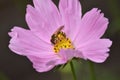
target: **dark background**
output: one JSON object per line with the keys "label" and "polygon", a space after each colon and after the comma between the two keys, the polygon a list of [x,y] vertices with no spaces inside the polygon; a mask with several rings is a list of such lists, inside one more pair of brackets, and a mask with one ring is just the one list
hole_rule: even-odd
{"label": "dark background", "polygon": [[[8,35],[8,33],[12,27],[16,25],[26,28],[28,28],[26,23],[25,20],[26,5],[28,4],[32,4],[32,0],[0,0],[0,80],[70,80],[70,75],[71,75],[69,70],[61,71],[60,72],[56,71],[53,70],[46,73],[39,73],[34,70],[32,66],[32,63],[25,57],[17,55],[10,51],[8,47],[9,42],[10,38]],[[109,18],[110,23],[108,28],[104,36],[105,37],[110,38],[113,42],[110,53],[110,57],[107,60],[107,61],[101,64],[95,64],[95,68],[96,72],[97,80],[120,80],[120,5],[119,7],[120,0],[80,0],[82,6],[83,12],[84,13],[93,8],[94,7],[96,7],[102,10],[102,11],[105,15],[105,17]],[[81,61],[83,62],[79,65],[77,65],[77,73],[79,80],[89,80],[89,71],[87,65],[87,61]],[[57,6],[58,4],[58,0],[53,0],[56,4]]]}

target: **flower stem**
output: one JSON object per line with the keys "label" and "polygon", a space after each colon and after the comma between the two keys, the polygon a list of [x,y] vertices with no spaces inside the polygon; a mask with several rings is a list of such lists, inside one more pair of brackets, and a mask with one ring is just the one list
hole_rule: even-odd
{"label": "flower stem", "polygon": [[88,61],[90,70],[91,80],[96,80],[95,72],[94,68],[94,64],[90,61],[89,62]]}
{"label": "flower stem", "polygon": [[74,66],[72,60],[70,63],[71,69],[73,76],[74,80],[78,80],[77,79],[75,72]]}

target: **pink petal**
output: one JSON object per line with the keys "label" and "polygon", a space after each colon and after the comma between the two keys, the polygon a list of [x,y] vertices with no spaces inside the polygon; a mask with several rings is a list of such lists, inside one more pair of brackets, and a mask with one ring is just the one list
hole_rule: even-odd
{"label": "pink petal", "polygon": [[28,25],[33,32],[33,33],[37,34],[35,35],[37,36],[41,39],[47,42],[50,42],[51,32],[50,31],[52,30],[48,30],[51,28],[47,28],[48,26],[48,25],[44,20],[42,17],[42,16],[39,15],[38,11],[34,8],[32,6],[28,5],[27,10],[26,16],[26,20],[28,24]]}
{"label": "pink petal", "polygon": [[84,59],[88,59],[94,62],[100,63],[105,61],[109,55],[108,53],[109,49],[108,48],[112,45],[112,41],[111,41],[108,39],[99,39],[95,40],[92,40],[81,45],[77,48],[80,52],[81,51],[84,56]]}
{"label": "pink petal", "polygon": [[80,51],[76,50],[68,49],[64,50],[66,49],[62,49],[59,54],[64,63],[68,63],[66,62],[69,61],[73,58],[75,57],[80,58],[78,57],[83,56]]}
{"label": "pink petal", "polygon": [[80,24],[79,31],[76,36],[75,41],[74,41],[76,46],[81,45],[81,44],[93,39],[99,39],[105,32],[107,28],[108,24],[108,19],[104,17],[104,14],[99,12],[101,11],[96,8],[95,8],[91,10],[84,15]]}
{"label": "pink petal", "polygon": [[[55,67],[54,63],[52,64],[53,63],[49,64],[49,63],[53,61],[56,61],[56,56],[54,54],[50,56],[46,56],[42,58],[40,57],[42,56],[27,56],[29,59],[33,64],[33,67],[37,70],[35,71],[41,72],[45,72],[50,70],[54,67]],[[49,54],[49,53],[48,52],[48,54]]]}
{"label": "pink petal", "polygon": [[[10,40],[9,48],[14,52],[21,55],[26,55],[24,56],[29,55],[38,55],[42,54],[43,55],[47,55],[52,52],[52,45],[48,43],[47,43],[44,41],[40,39],[36,36],[29,30],[26,30],[22,28],[16,27],[15,27],[11,30],[13,31],[8,34],[13,38]],[[41,53],[41,51],[44,52],[44,53]],[[46,53],[47,51],[47,54],[44,54]]]}
{"label": "pink petal", "polygon": [[50,42],[50,40],[52,33],[52,32],[49,25],[44,19],[41,15],[40,17],[40,14],[36,9],[29,5],[27,7],[26,20],[28,24],[29,28],[30,26],[31,32],[32,30],[34,34],[35,32],[36,36],[37,36],[41,39],[46,41],[47,42],[51,43]]}
{"label": "pink petal", "polygon": [[78,23],[81,21],[81,14],[82,16],[81,10],[81,6],[79,2],[79,0],[60,0],[59,6],[60,12],[62,16],[62,19],[64,23],[66,35],[67,34],[72,40],[78,31],[79,27]]}
{"label": "pink petal", "polygon": [[[44,25],[40,25],[37,27],[43,27],[41,26],[49,28],[48,29],[48,31],[51,30],[49,31],[53,33],[58,27],[62,26],[62,22],[61,17],[58,10],[56,6],[52,1],[53,0],[33,0],[33,1],[35,8],[37,14],[39,14],[40,17],[41,15],[40,19],[38,16],[37,20],[38,19],[37,23],[41,22],[39,23],[43,22]],[[34,19],[37,18],[33,16],[37,16],[38,15],[33,15],[32,14],[33,18],[31,19],[36,20]],[[31,29],[34,29],[34,26],[31,26]],[[27,14],[29,14],[29,10],[26,11],[28,11]],[[26,18],[28,18],[27,16]],[[28,7],[29,9],[29,6]]]}
{"label": "pink petal", "polygon": [[75,53],[74,54],[74,50],[69,49],[65,50],[64,49],[59,52],[61,53],[59,53],[63,60],[66,62],[69,60],[73,58]]}

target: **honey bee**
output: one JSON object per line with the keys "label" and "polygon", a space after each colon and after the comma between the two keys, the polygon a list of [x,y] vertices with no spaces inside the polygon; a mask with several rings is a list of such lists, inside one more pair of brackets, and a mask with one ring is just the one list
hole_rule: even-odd
{"label": "honey bee", "polygon": [[51,40],[50,40],[52,44],[56,44],[57,42],[62,40],[62,38],[66,37],[65,33],[61,31],[64,27],[65,26],[62,26],[58,28],[51,37]]}

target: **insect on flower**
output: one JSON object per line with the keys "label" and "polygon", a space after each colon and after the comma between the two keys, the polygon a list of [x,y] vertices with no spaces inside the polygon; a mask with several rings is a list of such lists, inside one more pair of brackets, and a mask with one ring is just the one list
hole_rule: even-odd
{"label": "insect on flower", "polygon": [[66,36],[61,30],[65,27],[64,26],[60,26],[62,27],[58,28],[52,36],[51,39],[51,43],[56,44],[60,39],[61,41],[63,37],[67,37]]}

